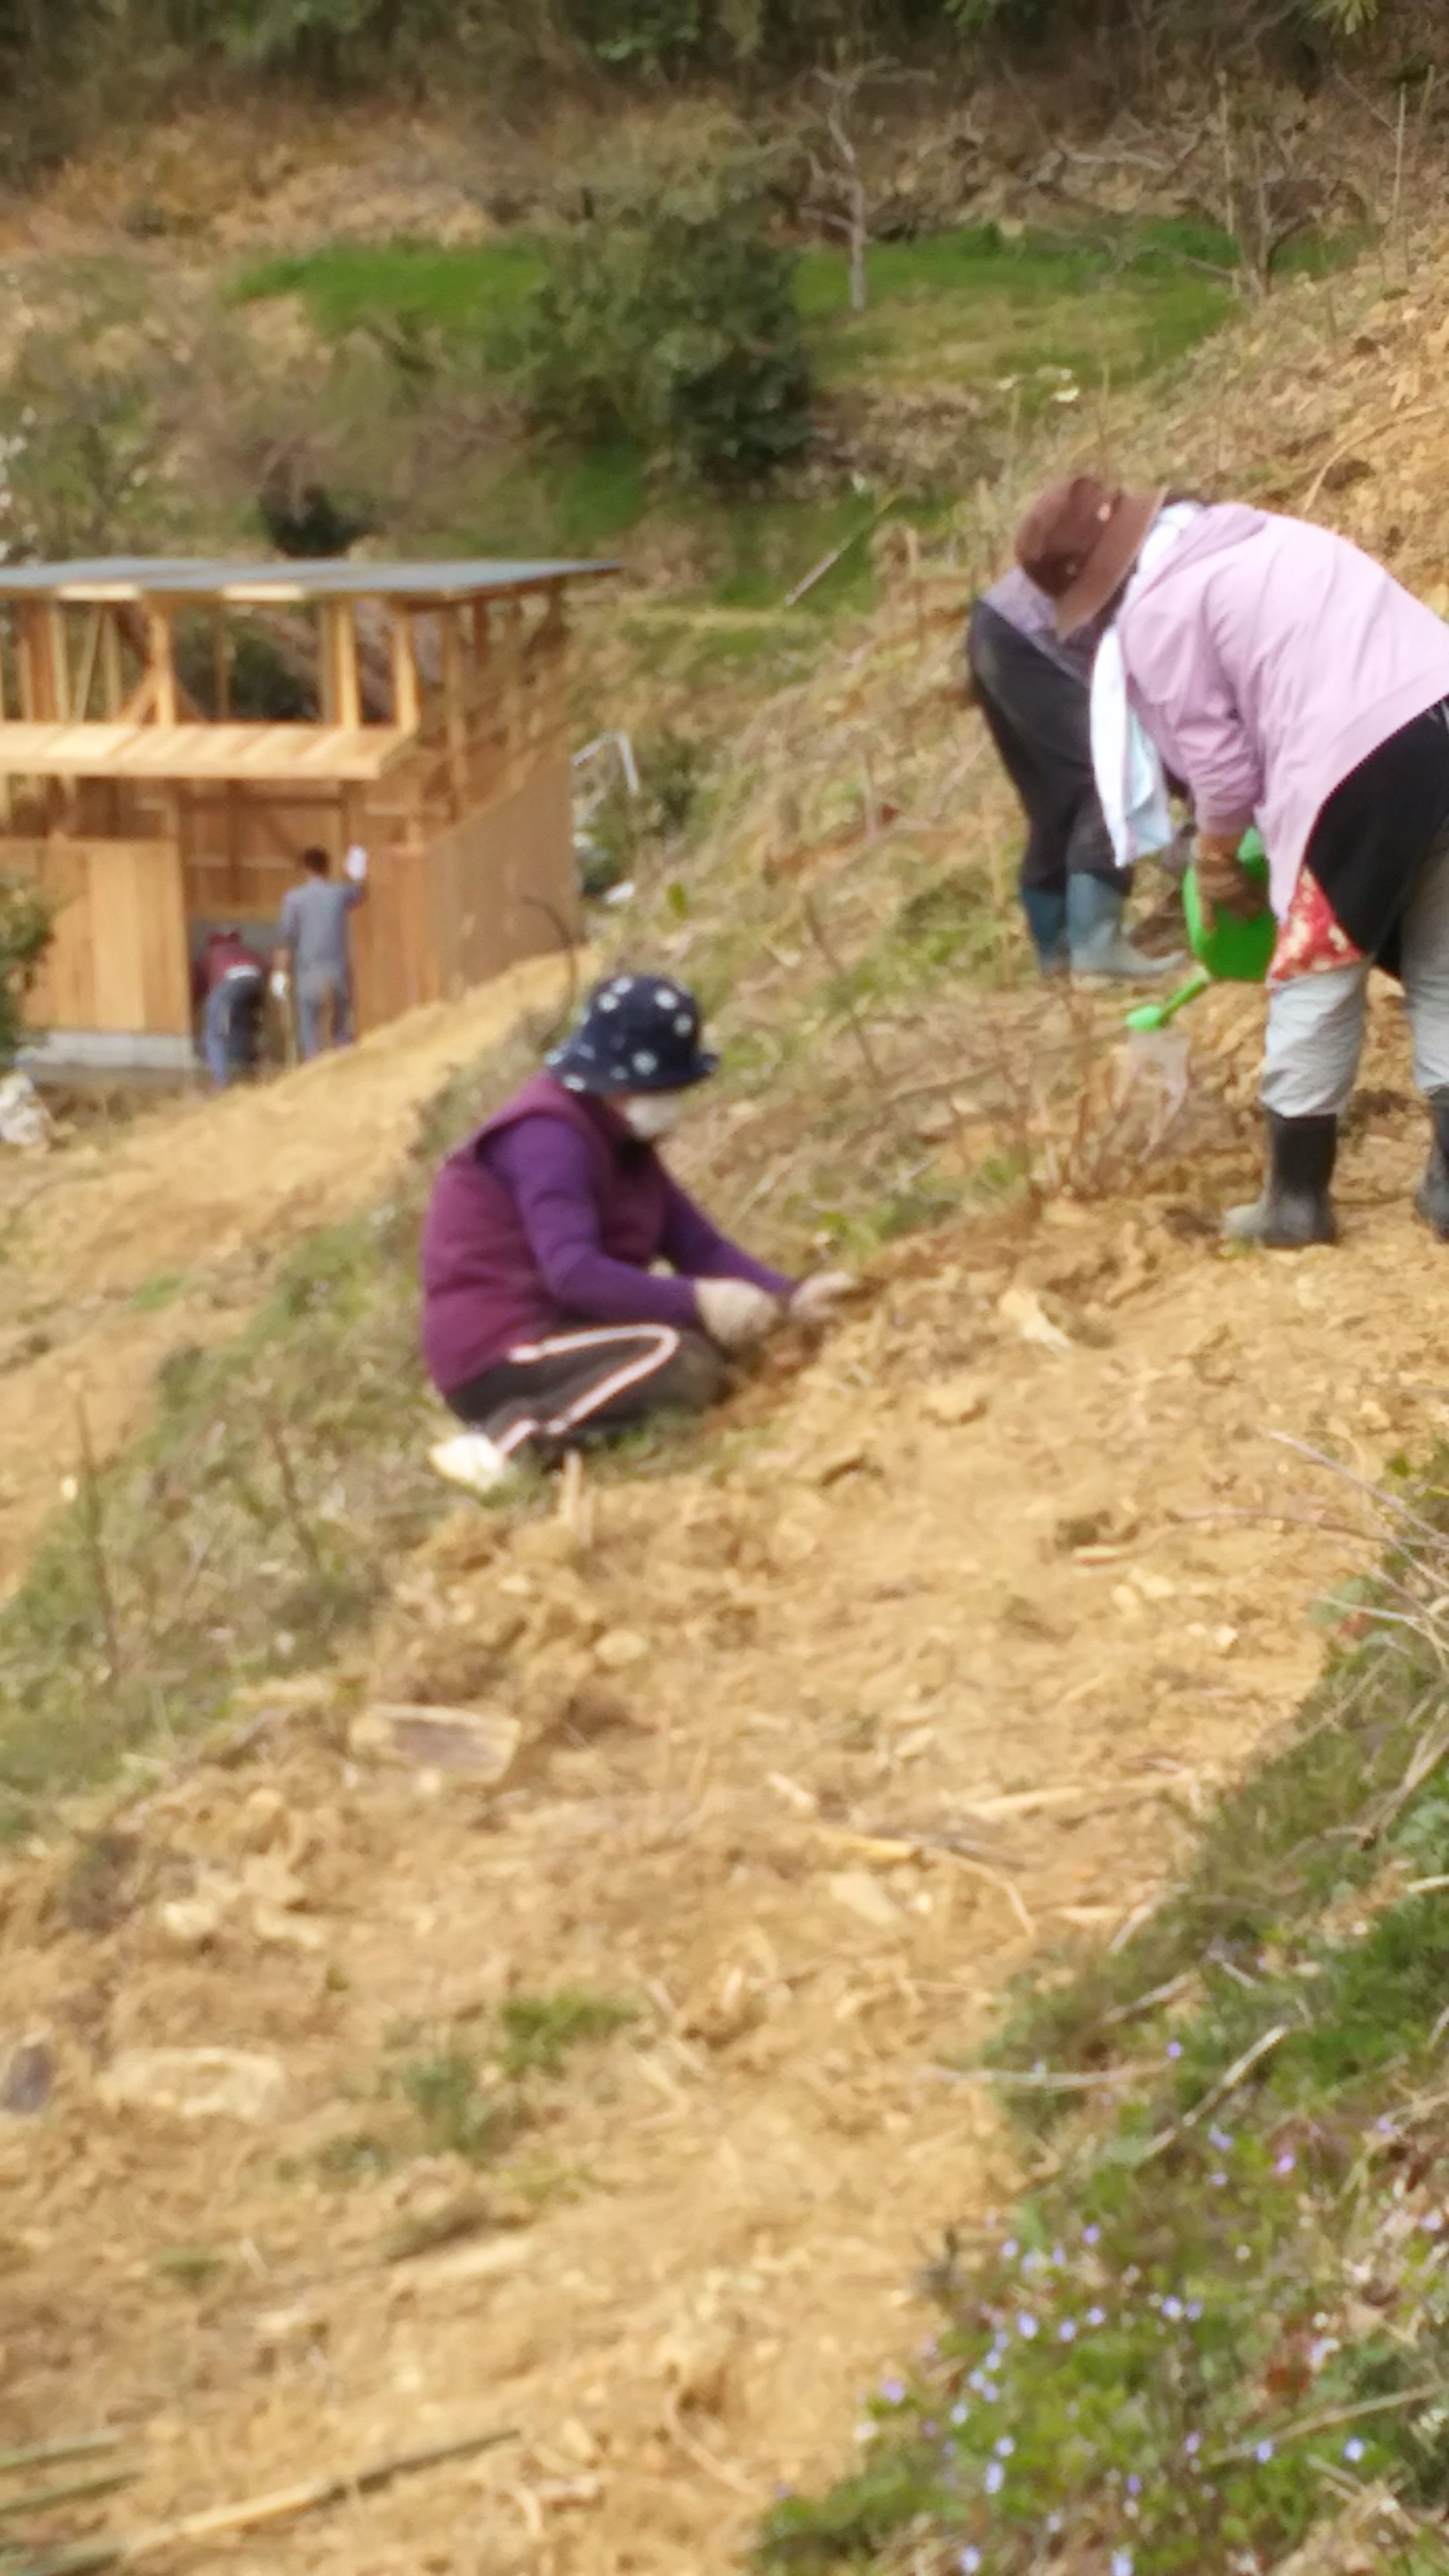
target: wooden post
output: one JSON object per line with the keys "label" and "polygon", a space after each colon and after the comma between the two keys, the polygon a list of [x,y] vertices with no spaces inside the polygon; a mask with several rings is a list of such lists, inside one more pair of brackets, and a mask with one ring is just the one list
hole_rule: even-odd
{"label": "wooden post", "polygon": [[420,711],[418,677],[410,610],[399,602],[392,606],[390,636],[393,685],[393,719],[396,726],[408,732],[417,730]]}
{"label": "wooden post", "polygon": [[49,669],[49,685],[53,711],[59,721],[68,722],[72,713],[66,617],[63,606],[51,603],[44,610],[44,628]]}
{"label": "wooden post", "polygon": [[44,705],[44,658],[39,648],[37,607],[32,601],[22,601],[16,608],[16,643],[17,685],[21,719],[27,722],[43,721],[48,711]]}
{"label": "wooden post", "polygon": [[113,607],[104,611],[101,650],[105,714],[113,721],[119,716],[124,696],[124,681],[119,620]]}
{"label": "wooden post", "polygon": [[87,618],[73,703],[71,712],[77,722],[87,721],[99,653],[101,629],[104,612],[94,608]]}
{"label": "wooden post", "polygon": [[177,689],[174,656],[174,638],[169,610],[148,602],[146,613],[146,635],[148,660],[155,684],[152,705],[154,719],[158,724],[173,725],[177,722]]}
{"label": "wooden post", "polygon": [[455,813],[461,813],[466,806],[468,782],[468,726],[464,700],[465,674],[461,610],[447,607],[442,614],[444,712],[450,786]]}
{"label": "wooden post", "polygon": [[358,730],[362,721],[361,695],[354,605],[350,599],[334,599],[323,604],[323,658],[328,722],[347,730]]}
{"label": "wooden post", "polygon": [[478,598],[472,606],[474,672],[480,677],[486,670],[491,659],[492,633],[489,604],[487,598]]}
{"label": "wooden post", "polygon": [[216,719],[223,722],[229,719],[231,707],[231,647],[224,609],[218,608],[213,614],[212,633],[213,689]]}

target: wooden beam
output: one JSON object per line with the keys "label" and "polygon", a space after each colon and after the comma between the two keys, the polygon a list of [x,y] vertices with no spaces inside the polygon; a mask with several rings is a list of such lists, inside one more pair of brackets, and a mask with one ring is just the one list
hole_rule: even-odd
{"label": "wooden beam", "polygon": [[49,666],[49,682],[53,711],[58,720],[67,722],[72,712],[72,704],[68,652],[67,622],[64,607],[52,603],[45,611],[44,630]]}
{"label": "wooden beam", "polygon": [[444,610],[442,617],[444,724],[448,753],[448,769],[455,811],[463,812],[467,798],[468,723],[465,702],[465,670],[460,611]]}
{"label": "wooden beam", "polygon": [[393,719],[396,726],[410,732],[417,729],[420,711],[418,676],[411,613],[403,605],[394,605],[391,614],[390,637],[393,689]]}
{"label": "wooden beam", "polygon": [[232,660],[230,638],[223,609],[217,608],[212,621],[212,646],[214,713],[217,721],[226,721],[230,713],[231,679]]}
{"label": "wooden beam", "polygon": [[75,718],[83,720],[88,716],[99,652],[103,612],[98,609],[92,611],[86,621],[74,701],[71,712]]}
{"label": "wooden beam", "polygon": [[175,725],[178,720],[178,704],[174,652],[174,635],[169,611],[151,602],[146,612],[147,659],[154,678],[154,720],[160,725]]}
{"label": "wooden beam", "polygon": [[113,607],[103,610],[102,645],[103,697],[106,716],[114,718],[119,715],[124,695],[124,682],[120,624]]}
{"label": "wooden beam", "polygon": [[362,723],[362,710],[357,635],[353,602],[345,597],[326,601],[323,611],[323,666],[326,677],[329,703],[326,711],[329,722],[343,729],[354,730]]}

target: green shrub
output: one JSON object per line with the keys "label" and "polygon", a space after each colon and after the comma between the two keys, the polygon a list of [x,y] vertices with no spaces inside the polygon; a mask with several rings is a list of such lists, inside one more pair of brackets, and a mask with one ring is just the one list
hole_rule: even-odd
{"label": "green shrub", "polygon": [[644,182],[614,191],[582,222],[552,243],[525,322],[524,372],[530,410],[538,429],[578,448],[626,441],[668,470],[725,487],[760,483],[802,453],[811,435],[811,374],[793,289],[795,259],[771,238],[771,205],[759,163],[741,156],[694,178]]}
{"label": "green shrub", "polygon": [[24,1004],[38,972],[51,935],[52,916],[45,898],[34,885],[18,879],[0,877],[0,1072],[13,1063],[24,1032]]}

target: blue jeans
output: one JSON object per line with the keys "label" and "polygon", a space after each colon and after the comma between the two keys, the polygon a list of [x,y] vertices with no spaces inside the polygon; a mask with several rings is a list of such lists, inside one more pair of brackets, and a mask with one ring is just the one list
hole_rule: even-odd
{"label": "blue jeans", "polygon": [[242,1067],[236,1044],[238,1012],[256,1010],[260,978],[249,975],[228,976],[213,987],[206,1000],[202,1028],[203,1053],[212,1081],[218,1087],[226,1087]]}
{"label": "blue jeans", "polygon": [[298,977],[296,987],[296,1006],[298,1053],[305,1062],[327,1048],[353,1042],[352,998],[349,977],[327,969],[313,969]]}

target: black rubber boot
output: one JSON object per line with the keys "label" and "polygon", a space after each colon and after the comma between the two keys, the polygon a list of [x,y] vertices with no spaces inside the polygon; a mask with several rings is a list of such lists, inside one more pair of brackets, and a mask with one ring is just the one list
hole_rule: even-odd
{"label": "black rubber boot", "polygon": [[1222,1229],[1227,1240],[1273,1249],[1295,1249],[1337,1241],[1337,1227],[1329,1195],[1336,1155],[1338,1118],[1331,1113],[1290,1118],[1266,1111],[1268,1170],[1262,1194],[1254,1204],[1229,1210]]}
{"label": "black rubber boot", "polygon": [[1440,1241],[1449,1242],[1449,1089],[1439,1089],[1425,1096],[1432,1126],[1431,1146],[1423,1177],[1415,1196],[1415,1211],[1430,1227]]}

